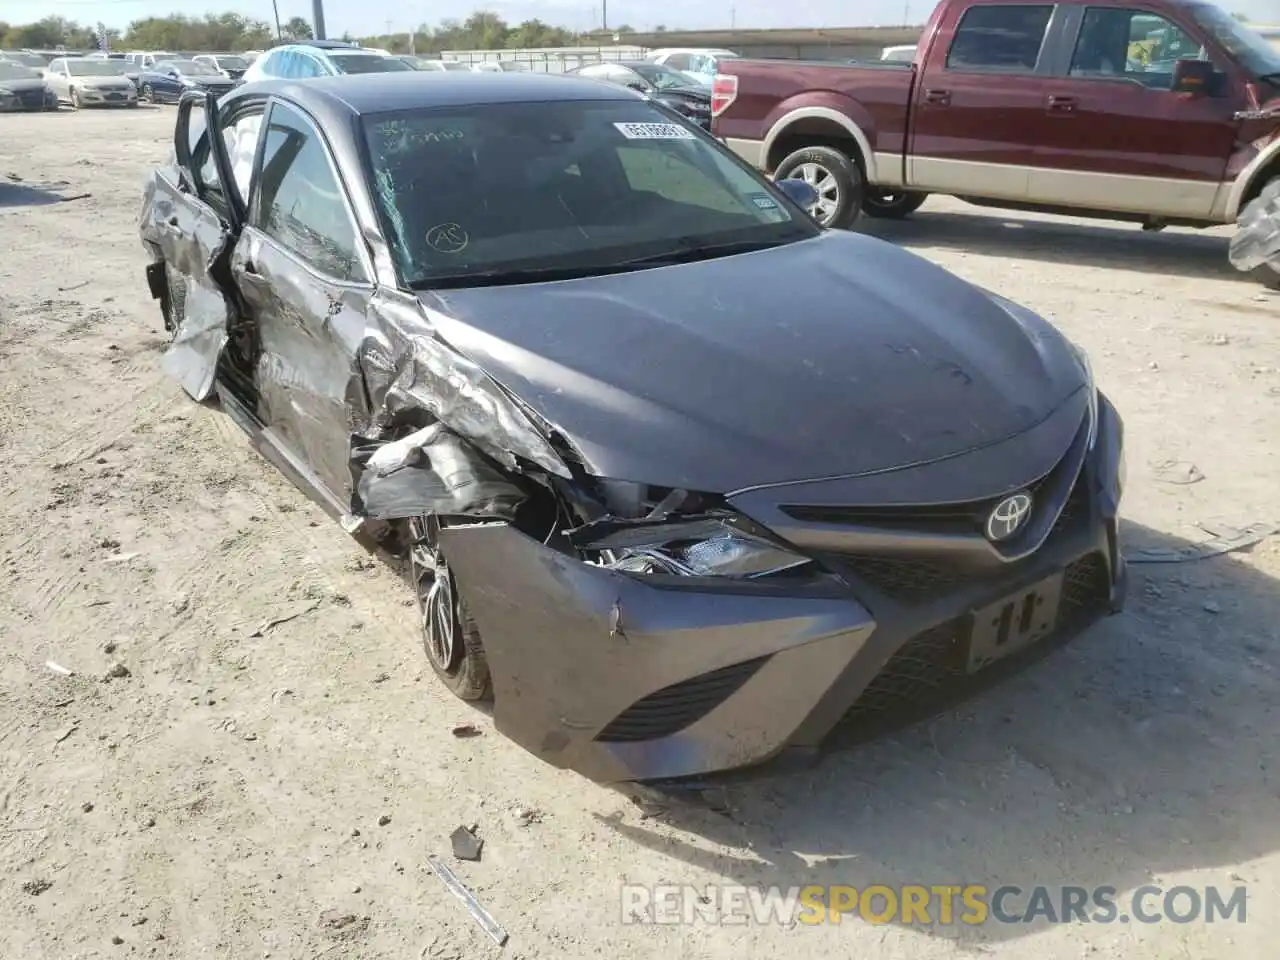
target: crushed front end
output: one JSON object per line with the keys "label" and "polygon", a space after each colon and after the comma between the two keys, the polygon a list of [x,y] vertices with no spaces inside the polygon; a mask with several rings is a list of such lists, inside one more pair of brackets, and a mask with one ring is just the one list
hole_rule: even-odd
{"label": "crushed front end", "polygon": [[[539,540],[506,523],[478,523],[445,529],[441,544],[480,629],[494,681],[495,717],[498,729],[544,759],[602,782],[682,785],[790,759],[812,760],[825,748],[934,709],[1123,606],[1126,579],[1117,539],[1117,514],[1124,474],[1122,423],[1109,403],[1091,390],[1076,396],[1034,430],[962,456],[882,474],[762,487],[730,495],[717,507],[691,511],[687,493],[678,491],[633,520],[609,515]],[[1016,536],[993,542],[983,526],[1003,502],[1023,493],[1032,504]],[[1040,464],[1030,475],[1011,476],[1009,464]]]}

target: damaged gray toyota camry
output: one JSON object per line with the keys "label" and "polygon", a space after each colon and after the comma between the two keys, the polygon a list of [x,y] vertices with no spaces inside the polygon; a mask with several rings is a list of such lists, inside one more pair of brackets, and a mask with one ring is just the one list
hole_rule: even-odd
{"label": "damaged gray toyota camry", "polygon": [[1043,318],[884,241],[819,228],[798,204],[805,192],[769,182],[687,121],[628,89],[573,77],[411,73],[263,82],[179,105],[173,159],[148,181],[141,223],[149,285],[173,338],[163,363],[196,401],[216,398],[266,455],[352,532],[364,531],[406,556],[418,594],[425,652],[439,677],[464,700],[491,698],[497,728],[539,757],[602,782],[679,785],[820,753],[822,748],[884,718],[933,709],[1049,649],[1123,604],[1125,576],[1116,533],[1123,478],[1121,418],[1095,385],[1086,357]]}

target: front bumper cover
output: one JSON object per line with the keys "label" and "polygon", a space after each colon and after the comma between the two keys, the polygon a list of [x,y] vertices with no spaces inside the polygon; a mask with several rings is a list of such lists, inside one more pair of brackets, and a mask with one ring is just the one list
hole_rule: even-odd
{"label": "front bumper cover", "polygon": [[[900,696],[903,669],[946,701],[1010,670],[1123,606],[1127,583],[1116,535],[1122,425],[1104,399],[1097,448],[1083,462],[1076,515],[1031,555],[986,576],[952,585],[921,602],[869,602],[858,588],[830,581],[802,588],[735,585],[691,578],[686,583],[660,585],[582,562],[527,537],[505,523],[462,526],[443,530],[441,544],[483,639],[494,684],[497,729],[543,759],[601,782],[667,784],[714,781],[771,762],[809,761],[856,729],[872,729],[863,715]],[[1011,596],[1065,570],[1060,625],[1052,636],[973,675],[957,665],[970,612]]]}

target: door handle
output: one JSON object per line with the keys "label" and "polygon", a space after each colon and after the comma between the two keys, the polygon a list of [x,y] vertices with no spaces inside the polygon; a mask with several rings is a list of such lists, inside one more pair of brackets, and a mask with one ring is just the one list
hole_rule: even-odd
{"label": "door handle", "polygon": [[951,101],[951,92],[948,90],[934,89],[926,89],[924,97],[926,103],[941,105],[949,105]]}
{"label": "door handle", "polygon": [[1048,109],[1057,112],[1071,112],[1075,110],[1078,102],[1076,98],[1071,96],[1051,95],[1048,98]]}

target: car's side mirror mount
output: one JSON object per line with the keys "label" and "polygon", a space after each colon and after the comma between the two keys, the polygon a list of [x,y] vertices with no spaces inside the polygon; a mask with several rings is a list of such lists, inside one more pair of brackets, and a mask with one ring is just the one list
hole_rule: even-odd
{"label": "car's side mirror mount", "polygon": [[1215,73],[1214,65],[1207,60],[1193,59],[1181,59],[1174,62],[1172,85],[1172,92],[1199,95],[1209,95],[1212,90]]}
{"label": "car's side mirror mount", "polygon": [[627,81],[626,86],[641,93],[646,93],[650,91],[647,85],[641,81]]}
{"label": "car's side mirror mount", "polygon": [[789,178],[775,181],[775,186],[780,190],[795,204],[809,213],[818,201],[818,194],[815,188],[805,180],[797,178]]}

